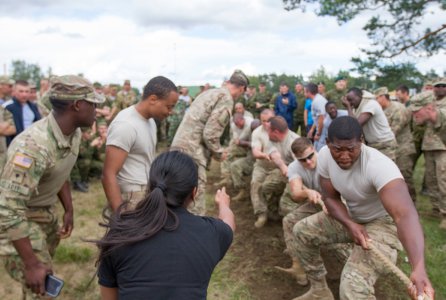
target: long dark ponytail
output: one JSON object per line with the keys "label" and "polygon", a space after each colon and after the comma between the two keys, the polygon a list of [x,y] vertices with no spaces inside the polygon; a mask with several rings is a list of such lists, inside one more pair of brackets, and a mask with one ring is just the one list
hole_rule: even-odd
{"label": "long dark ponytail", "polygon": [[117,248],[147,239],[155,235],[161,230],[174,231],[178,226],[178,218],[172,210],[174,208],[183,206],[185,201],[191,197],[194,189],[198,183],[198,174],[197,167],[193,160],[188,155],[178,151],[171,151],[160,154],[154,161],[151,166],[149,183],[149,191],[143,200],[139,202],[134,210],[127,210],[124,202],[118,209],[116,213],[108,214],[104,211],[103,215],[105,222],[99,224],[107,229],[106,233],[101,240],[93,241],[99,247],[100,251],[98,262],[107,255]]}

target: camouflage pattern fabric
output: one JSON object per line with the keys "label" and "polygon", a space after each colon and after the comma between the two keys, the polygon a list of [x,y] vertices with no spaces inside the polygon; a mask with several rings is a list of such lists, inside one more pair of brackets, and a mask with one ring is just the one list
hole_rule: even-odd
{"label": "camouflage pattern fabric", "polygon": [[[296,242],[292,246],[292,251],[299,259],[309,278],[317,280],[325,276],[327,272],[324,266],[320,253],[320,247],[331,244],[342,243],[351,243],[353,242],[349,234],[341,224],[323,212],[319,212],[304,219],[296,224],[293,229],[293,233],[296,238]],[[379,276],[388,272],[383,263],[369,251],[363,250],[361,246],[354,245],[352,252],[347,261],[342,272],[340,288],[340,299],[375,299],[374,292],[374,285]],[[402,247],[397,237],[396,227],[390,216],[386,216],[362,225],[364,225],[369,235],[374,242],[378,249],[394,263],[396,263],[397,255],[397,250],[401,250]]]}
{"label": "camouflage pattern fabric", "polygon": [[128,92],[122,90],[117,93],[116,99],[113,104],[116,108],[120,111],[136,103],[136,95],[135,93],[132,89]]}
{"label": "camouflage pattern fabric", "polygon": [[301,203],[297,203],[292,200],[292,199],[289,182],[288,182],[279,201],[279,215],[284,217],[290,213],[295,210],[300,206],[301,206]]}
{"label": "camouflage pattern fabric", "polygon": [[305,101],[306,99],[304,94],[302,93],[298,93],[300,94],[296,94],[297,109],[293,112],[294,127],[293,130],[295,133],[300,132],[301,137],[302,136],[306,136],[306,129],[304,119],[304,115]]}
{"label": "camouflage pattern fabric", "polygon": [[276,168],[269,170],[262,167],[256,164],[253,171],[251,185],[251,200],[255,215],[269,212],[278,214],[279,199],[283,192],[286,185],[286,178],[281,173],[280,169]]}
{"label": "camouflage pattern fabric", "polygon": [[167,122],[169,123],[169,127],[167,136],[168,140],[168,142],[169,146],[172,142],[176,132],[183,118],[188,105],[186,101],[179,100],[176,104],[171,115],[167,118]]}
{"label": "camouflage pattern fabric", "polygon": [[200,94],[194,101],[185,115],[172,142],[171,149],[176,149],[181,150],[190,155],[198,165],[199,177],[198,193],[195,200],[195,204],[192,209],[195,212],[199,211],[201,215],[205,213],[206,207],[204,196],[206,181],[206,169],[211,157],[220,161],[224,150],[220,144],[220,138],[225,128],[229,122],[234,103],[228,89],[224,88],[212,89],[208,90]]}
{"label": "camouflage pattern fabric", "polygon": [[232,178],[233,185],[235,189],[247,189],[247,186],[244,179],[246,176],[251,176],[253,169],[254,164],[255,160],[250,152],[246,157],[244,157],[237,159],[231,163],[230,168],[231,180]]}
{"label": "camouflage pattern fabric", "polygon": [[342,104],[342,99],[347,93],[347,89],[339,90],[338,91],[335,87],[334,89],[328,91],[325,98],[328,100],[335,102],[336,105],[338,109],[340,109],[344,107],[343,102]]}
{"label": "camouflage pattern fabric", "polygon": [[[14,127],[15,129],[15,125],[12,114],[9,110],[4,109],[3,106],[0,106],[0,123],[6,123],[10,126]],[[4,165],[6,161],[6,157],[7,149],[6,140],[5,136],[0,136],[0,174],[3,169]]]}
{"label": "camouflage pattern fabric", "polygon": [[367,145],[374,148],[378,150],[394,161],[396,161],[397,143],[395,139],[389,141],[373,143],[367,143]]}

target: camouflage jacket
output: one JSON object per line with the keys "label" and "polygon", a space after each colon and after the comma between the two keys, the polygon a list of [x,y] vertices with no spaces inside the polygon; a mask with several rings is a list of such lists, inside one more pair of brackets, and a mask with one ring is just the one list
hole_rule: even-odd
{"label": "camouflage jacket", "polygon": [[57,195],[69,176],[78,155],[81,133],[79,128],[69,137],[64,136],[52,114],[48,116],[35,123],[14,139],[8,149],[6,163],[0,179],[0,239],[15,240],[29,236],[31,228],[34,228],[33,221],[27,218],[28,209],[35,207],[46,207],[54,205],[58,199]]}
{"label": "camouflage jacket", "polygon": [[413,154],[416,152],[411,131],[410,126],[412,120],[411,111],[402,104],[398,102],[391,101],[389,106],[384,110],[384,112],[391,128],[396,138],[398,145],[397,151],[397,155],[408,155]]}
{"label": "camouflage jacket", "polygon": [[436,103],[436,108],[438,112],[437,121],[434,123],[428,122],[426,125],[426,129],[424,133],[422,145],[422,150],[427,151],[446,150],[446,146],[443,142],[441,133],[446,129],[446,123],[442,115],[446,115],[446,96],[440,100],[436,100],[435,105]]}
{"label": "camouflage jacket", "polygon": [[223,149],[220,143],[220,137],[229,122],[233,108],[234,102],[230,94],[228,88],[224,88],[210,89],[200,94],[192,103],[189,109],[186,113],[176,133],[171,146],[172,149],[181,149],[193,157],[197,163],[205,167],[210,156],[218,160],[220,159],[223,152]]}

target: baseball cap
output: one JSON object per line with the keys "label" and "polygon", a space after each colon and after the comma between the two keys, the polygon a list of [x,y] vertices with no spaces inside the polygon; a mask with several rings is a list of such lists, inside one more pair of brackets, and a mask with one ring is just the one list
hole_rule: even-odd
{"label": "baseball cap", "polygon": [[65,75],[63,76],[53,76],[50,80],[49,98],[52,99],[72,101],[79,100],[83,100],[94,103],[102,103],[106,100],[103,96],[95,92],[93,85],[89,81],[82,77],[73,75]]}
{"label": "baseball cap", "polygon": [[446,85],[446,78],[444,77],[442,78],[438,78],[438,79],[434,81],[433,86],[435,87],[437,85]]}
{"label": "baseball cap", "polygon": [[15,81],[14,80],[9,78],[9,77],[5,75],[6,76],[0,76],[0,84],[6,84],[11,85],[15,84]]}
{"label": "baseball cap", "polygon": [[413,96],[410,100],[410,106],[411,111],[417,111],[419,110],[428,104],[434,102],[434,94],[430,91],[427,91],[420,93]]}

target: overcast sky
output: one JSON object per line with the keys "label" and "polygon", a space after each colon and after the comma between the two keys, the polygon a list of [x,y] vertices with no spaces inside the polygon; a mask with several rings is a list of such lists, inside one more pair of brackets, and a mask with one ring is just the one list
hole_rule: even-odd
{"label": "overcast sky", "polygon": [[[8,69],[11,61],[19,59],[39,64],[45,72],[50,66],[57,75],[83,73],[89,80],[105,83],[121,83],[125,79],[131,79],[134,86],[141,88],[152,76],[165,75],[180,85],[199,85],[209,82],[217,85],[237,67],[249,75],[268,73],[302,74],[306,77],[322,65],[332,74],[353,67],[349,59],[360,54],[359,48],[367,46],[369,41],[361,29],[369,17],[363,15],[340,27],[334,19],[317,17],[313,12],[285,11],[281,0],[139,0],[114,1],[98,0],[94,1],[76,0],[22,0],[18,1],[0,0],[0,63]],[[421,71],[434,69],[441,74],[445,69],[445,50],[441,54],[427,59],[409,58]],[[446,19],[446,14],[442,13],[425,19],[434,27]]]}

